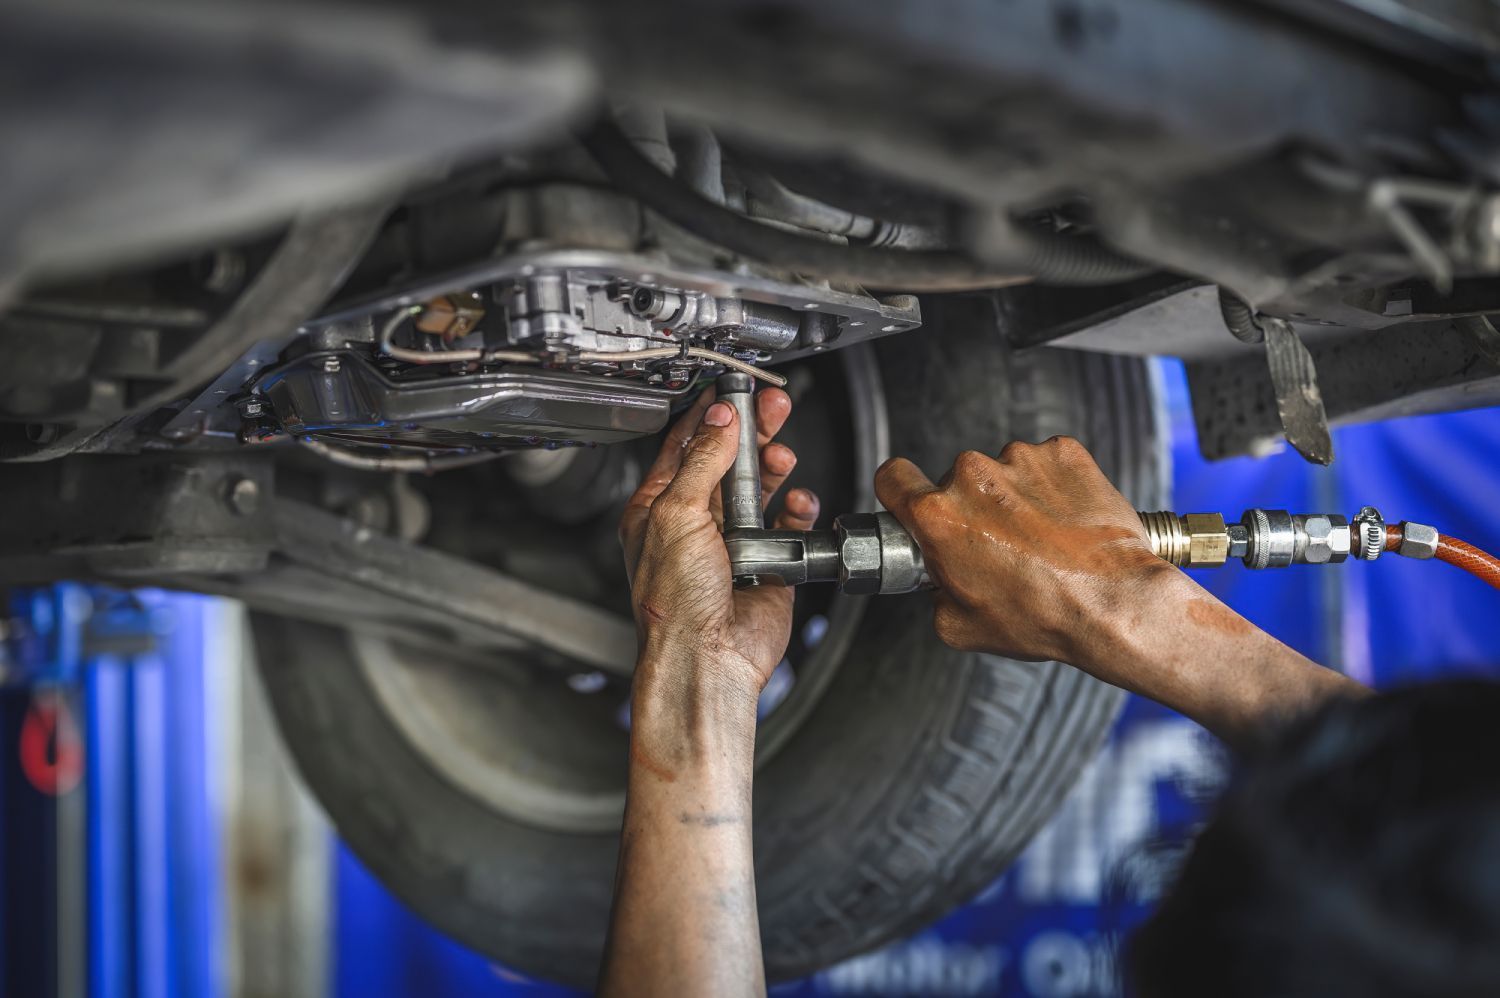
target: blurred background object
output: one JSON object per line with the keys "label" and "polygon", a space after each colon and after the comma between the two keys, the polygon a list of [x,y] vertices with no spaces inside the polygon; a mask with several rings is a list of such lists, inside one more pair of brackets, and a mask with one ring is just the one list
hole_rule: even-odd
{"label": "blurred background object", "polygon": [[[228,600],[155,592],[130,593],[63,584],[11,593],[4,633],[0,839],[3,843],[0,984],[13,995],[174,996],[564,995],[573,991],[527,981],[447,939],[404,908],[340,845],[290,769],[254,674],[242,610]],[[783,995],[1028,995],[1046,998],[1115,994],[1115,945],[1158,899],[1231,764],[1219,746],[1197,726],[1149,702],[1132,698],[1105,746],[1053,820],[1007,873],[966,907],[915,936],[774,990]],[[1439,524],[1493,550],[1500,538],[1487,498],[1500,493],[1500,413],[1489,409],[1336,429],[1340,459],[1331,469],[1312,466],[1291,452],[1207,464],[1199,457],[1180,366],[1160,364],[1174,442],[1174,500],[1179,508],[1237,510],[1241,505],[1343,510],[1374,502],[1390,515]],[[1229,568],[1197,572],[1199,581],[1250,619],[1305,653],[1378,688],[1459,673],[1500,678],[1500,632],[1473,624],[1495,614],[1495,592],[1451,567],[1389,558],[1374,564],[1258,573]]]}

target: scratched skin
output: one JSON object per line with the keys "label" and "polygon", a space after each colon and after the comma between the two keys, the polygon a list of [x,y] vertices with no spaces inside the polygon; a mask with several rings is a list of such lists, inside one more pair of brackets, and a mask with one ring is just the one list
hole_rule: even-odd
{"label": "scratched skin", "polygon": [[939,638],[953,647],[1033,661],[1054,660],[1069,663],[1101,679],[1168,704],[1230,740],[1251,737],[1269,714],[1293,714],[1331,695],[1360,695],[1367,690],[1315,664],[1256,628],[1178,570],[1152,555],[1146,534],[1130,502],[1114,488],[1078,440],[1056,436],[1040,444],[1010,443],[996,457],[965,451],[937,484],[906,459],[891,459],[876,473],[876,492],[882,502],[918,540],[936,585],[933,622]]}

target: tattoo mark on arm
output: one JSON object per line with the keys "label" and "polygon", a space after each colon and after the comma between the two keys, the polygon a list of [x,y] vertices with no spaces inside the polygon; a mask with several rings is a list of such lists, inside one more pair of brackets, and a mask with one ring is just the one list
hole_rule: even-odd
{"label": "tattoo mark on arm", "polygon": [[682,812],[679,817],[680,824],[693,825],[708,828],[740,823],[740,817],[734,814],[712,813],[698,813]]}

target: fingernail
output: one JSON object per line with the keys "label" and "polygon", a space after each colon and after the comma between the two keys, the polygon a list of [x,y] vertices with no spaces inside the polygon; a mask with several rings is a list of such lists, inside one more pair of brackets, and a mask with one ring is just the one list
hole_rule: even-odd
{"label": "fingernail", "polygon": [[714,403],[707,411],[704,417],[705,423],[712,426],[720,427],[729,425],[734,417],[731,407],[723,403]]}

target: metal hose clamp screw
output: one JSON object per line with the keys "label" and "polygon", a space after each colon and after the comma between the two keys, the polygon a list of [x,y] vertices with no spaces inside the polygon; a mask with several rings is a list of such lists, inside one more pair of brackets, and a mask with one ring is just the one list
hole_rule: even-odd
{"label": "metal hose clamp screw", "polygon": [[1379,557],[1385,548],[1385,523],[1378,509],[1372,506],[1363,506],[1353,519],[1352,528],[1354,532],[1352,539],[1356,545],[1356,556],[1364,560],[1373,561]]}

